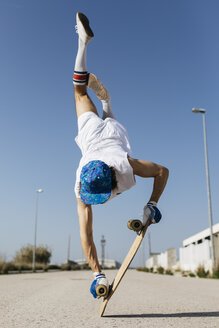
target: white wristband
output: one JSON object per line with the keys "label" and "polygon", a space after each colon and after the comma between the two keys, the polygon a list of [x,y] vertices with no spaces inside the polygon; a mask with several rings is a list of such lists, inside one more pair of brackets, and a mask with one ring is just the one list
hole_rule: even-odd
{"label": "white wristband", "polygon": [[154,201],[150,201],[147,203],[149,203],[157,207],[157,203]]}
{"label": "white wristband", "polygon": [[101,274],[101,272],[93,272],[94,279],[95,279],[97,275]]}

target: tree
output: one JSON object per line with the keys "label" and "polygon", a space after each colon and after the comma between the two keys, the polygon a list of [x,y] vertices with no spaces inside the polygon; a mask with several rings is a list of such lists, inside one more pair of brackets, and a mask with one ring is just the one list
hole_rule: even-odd
{"label": "tree", "polygon": [[[29,244],[28,245],[21,248],[16,254],[14,258],[14,262],[17,263],[32,263],[33,257],[33,246]],[[48,264],[52,255],[51,249],[47,246],[39,245],[36,249],[36,263],[44,264]]]}
{"label": "tree", "polygon": [[6,262],[6,255],[0,252],[0,263]]}

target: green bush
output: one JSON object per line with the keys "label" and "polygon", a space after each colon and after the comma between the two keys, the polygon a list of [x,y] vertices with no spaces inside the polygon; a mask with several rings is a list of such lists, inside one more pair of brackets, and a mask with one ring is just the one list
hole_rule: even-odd
{"label": "green bush", "polygon": [[[21,248],[16,254],[14,258],[14,262],[24,264],[22,263],[27,263],[31,264],[33,259],[33,246],[29,244],[29,245],[26,246]],[[36,249],[36,262],[42,264],[47,264],[51,261],[50,260],[52,253],[50,249],[46,246],[39,245]]]}
{"label": "green bush", "polygon": [[65,265],[61,265],[61,269],[65,271],[71,271],[71,265],[69,264],[63,264]]}
{"label": "green bush", "polygon": [[163,274],[164,272],[164,268],[161,266],[157,268],[157,272],[160,274]]}
{"label": "green bush", "polygon": [[7,263],[3,263],[3,264],[1,268],[1,272],[4,274],[8,274],[9,268],[9,264]]}
{"label": "green bush", "polygon": [[13,271],[17,270],[17,267],[11,262],[6,262],[4,263],[3,264],[1,270],[2,273],[4,274],[8,274],[9,271]]}
{"label": "green bush", "polygon": [[64,264],[61,265],[61,270],[66,271],[71,271],[72,270],[72,266],[68,263]]}
{"label": "green bush", "polygon": [[189,273],[189,277],[195,277],[197,276],[193,273]]}
{"label": "green bush", "polygon": [[31,264],[22,263],[24,264],[19,263],[15,263],[15,268],[19,271],[31,271],[32,269],[32,264],[30,265]]}
{"label": "green bush", "polygon": [[89,266],[87,265],[89,264],[79,265],[71,265],[68,263],[64,264],[63,263],[60,267],[61,270],[65,271],[69,271],[73,270],[71,271],[82,270],[90,270]]}
{"label": "green bush", "polygon": [[91,270],[91,269],[88,264],[88,263],[81,265],[81,269],[84,270]]}
{"label": "green bush", "polygon": [[151,270],[149,271],[153,273],[154,272],[154,268],[152,266],[149,270]]}
{"label": "green bush", "polygon": [[165,272],[166,275],[173,275],[173,272],[171,270],[167,269]]}
{"label": "green bush", "polygon": [[205,271],[204,267],[203,266],[199,266],[196,272],[197,276],[201,278],[207,278],[209,275],[209,271]]}
{"label": "green bush", "polygon": [[136,267],[136,270],[139,271],[145,272],[149,272],[149,268],[145,267]]}
{"label": "green bush", "polygon": [[212,278],[217,279],[219,279],[219,266],[218,264],[217,269],[216,267],[213,271]]}
{"label": "green bush", "polygon": [[53,264],[49,264],[51,265],[48,265],[48,270],[61,270],[61,269],[60,265]]}
{"label": "green bush", "polygon": [[31,266],[27,265],[23,264],[25,265],[18,264],[13,262],[3,262],[5,263],[0,263],[0,273],[6,274],[10,272],[8,271],[16,271],[21,272],[25,270],[30,270],[32,269]]}
{"label": "green bush", "polygon": [[181,270],[178,266],[175,270],[175,272],[181,272]]}
{"label": "green bush", "polygon": [[71,270],[74,271],[81,270],[82,269],[80,265],[75,265],[71,267]]}
{"label": "green bush", "polygon": [[138,271],[142,271],[142,268],[140,267],[136,267],[137,272]]}

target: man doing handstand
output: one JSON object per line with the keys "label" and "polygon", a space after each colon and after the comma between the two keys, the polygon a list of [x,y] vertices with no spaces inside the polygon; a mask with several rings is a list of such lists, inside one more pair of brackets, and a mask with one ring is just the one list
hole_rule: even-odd
{"label": "man doing handstand", "polygon": [[[87,74],[86,57],[87,45],[94,35],[90,27],[87,17],[81,13],[77,13],[76,18],[76,30],[78,34],[78,50],[76,58],[73,80],[75,93],[76,110],[78,121],[78,135],[76,138],[76,142],[81,149],[82,155],[76,175],[75,191],[77,200],[80,229],[80,234],[82,249],[94,275],[94,280],[91,286],[90,290],[95,299],[97,296],[96,290],[99,284],[108,287],[108,281],[99,264],[95,245],[93,239],[92,220],[92,205],[101,204],[105,203],[136,184],[135,179],[135,175],[145,178],[154,178],[153,190],[148,203],[144,206],[142,222],[144,226],[147,222],[154,223],[160,222],[161,214],[157,207],[157,203],[165,187],[168,177],[168,169],[163,166],[144,160],[135,159],[131,157],[131,149],[126,129],[115,119],[112,109],[110,100],[110,96],[107,90],[100,80],[93,74]],[[103,109],[103,115],[101,119],[99,116],[97,110],[87,93],[87,86],[93,90],[102,103]]]}

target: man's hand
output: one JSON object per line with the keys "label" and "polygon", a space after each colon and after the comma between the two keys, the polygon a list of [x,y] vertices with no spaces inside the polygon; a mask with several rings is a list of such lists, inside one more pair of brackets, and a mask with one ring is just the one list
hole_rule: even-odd
{"label": "man's hand", "polygon": [[161,219],[162,216],[158,208],[157,207],[157,203],[152,201],[151,201],[144,207],[143,214],[143,224],[144,226],[149,219],[151,223],[158,223]]}
{"label": "man's hand", "polygon": [[[91,285],[90,290],[90,291],[94,298],[99,298],[101,296],[106,296],[109,288],[109,283],[104,273],[99,273],[95,278]],[[100,288],[104,291],[101,294],[100,291],[97,290]]]}

